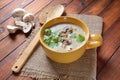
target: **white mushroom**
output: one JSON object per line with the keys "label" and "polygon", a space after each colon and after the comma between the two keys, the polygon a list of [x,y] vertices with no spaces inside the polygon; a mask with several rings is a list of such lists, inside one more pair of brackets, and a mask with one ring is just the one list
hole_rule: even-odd
{"label": "white mushroom", "polygon": [[[17,28],[22,30],[24,33],[28,33],[32,28],[35,24],[34,24],[33,20],[34,22],[34,17],[31,13],[27,13],[24,9],[20,8],[16,8],[16,9],[12,11],[12,15],[14,19],[15,25],[16,25],[15,29],[17,29]],[[11,28],[9,25],[8,27],[10,30],[9,31],[14,27]],[[15,33],[14,30],[13,33]]]}
{"label": "white mushroom", "polygon": [[22,19],[22,17],[16,17],[15,16],[14,21],[21,21]]}
{"label": "white mushroom", "polygon": [[29,22],[24,26],[23,27],[23,31],[24,33],[28,33],[32,28],[32,24]]}
{"label": "white mushroom", "polygon": [[15,26],[9,25],[7,25],[7,29],[9,32],[10,33],[15,33],[16,31],[20,29],[21,31],[21,28]]}
{"label": "white mushroom", "polygon": [[12,11],[12,15],[14,18],[17,17],[23,17],[26,13],[26,11],[24,9],[20,8],[16,8],[16,9]]}
{"label": "white mushroom", "polygon": [[25,22],[19,21],[15,21],[15,24],[19,27],[21,27],[24,33],[28,33],[32,28],[34,24],[30,22]]}
{"label": "white mushroom", "polygon": [[35,25],[34,21],[29,22],[33,25],[31,26],[35,26]]}
{"label": "white mushroom", "polygon": [[20,27],[24,27],[27,23],[26,23],[22,21],[17,21],[16,19],[15,24],[16,25]]}
{"label": "white mushroom", "polygon": [[34,20],[34,16],[30,13],[28,13],[23,16],[23,21],[26,22],[30,22]]}

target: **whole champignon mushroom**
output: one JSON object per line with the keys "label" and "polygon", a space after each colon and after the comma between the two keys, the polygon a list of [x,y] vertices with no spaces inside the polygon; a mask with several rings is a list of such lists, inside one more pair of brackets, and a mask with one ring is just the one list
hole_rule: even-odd
{"label": "whole champignon mushroom", "polygon": [[26,11],[24,9],[20,8],[16,8],[16,9],[12,11],[12,15],[14,18],[17,17],[23,17],[26,13]]}
{"label": "whole champignon mushroom", "polygon": [[18,30],[22,30],[22,28],[10,25],[7,25],[7,29],[9,32],[10,33],[14,33]]}
{"label": "whole champignon mushroom", "polygon": [[23,16],[23,21],[26,22],[30,22],[34,20],[34,16],[30,13],[28,13]]}

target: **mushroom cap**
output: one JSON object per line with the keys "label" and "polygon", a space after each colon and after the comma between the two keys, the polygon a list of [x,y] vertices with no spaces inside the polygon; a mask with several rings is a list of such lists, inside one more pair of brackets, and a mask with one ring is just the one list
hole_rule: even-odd
{"label": "mushroom cap", "polygon": [[34,20],[34,18],[33,14],[29,13],[25,14],[23,17],[23,21],[26,22],[30,22]]}
{"label": "mushroom cap", "polygon": [[23,27],[23,31],[24,33],[28,33],[32,28],[32,24],[29,22],[24,26]]}
{"label": "mushroom cap", "polygon": [[24,9],[20,8],[17,8],[12,11],[12,16],[15,17],[21,17],[25,15],[26,11]]}

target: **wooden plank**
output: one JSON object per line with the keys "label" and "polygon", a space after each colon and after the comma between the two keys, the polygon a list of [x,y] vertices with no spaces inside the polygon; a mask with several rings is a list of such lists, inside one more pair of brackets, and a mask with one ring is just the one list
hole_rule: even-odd
{"label": "wooden plank", "polygon": [[[10,36],[7,36],[6,38],[0,42],[1,45],[3,45],[3,46],[0,46],[0,55],[3,55],[0,57],[0,61],[5,57],[12,51],[25,40],[26,37],[25,37],[25,35],[21,33],[21,34],[16,34],[16,36],[13,37],[16,39],[12,40]],[[40,4],[34,7],[32,10],[33,11],[33,14],[37,13],[37,11],[38,11],[47,5],[46,5],[49,4],[52,0],[50,1],[50,0],[45,0],[45,1],[44,0],[39,0],[32,3],[32,5],[28,7],[26,7],[28,10],[31,9],[31,6],[34,6],[37,2],[41,3],[41,5]],[[9,19],[9,22],[6,22],[6,24],[4,24],[3,26],[6,27],[7,23],[11,23],[13,21],[11,20],[13,18]],[[36,10],[36,8],[38,9],[38,7],[41,7],[41,8],[39,8],[39,10]],[[0,35],[2,38],[4,35]],[[6,51],[5,48],[8,48]],[[4,44],[6,43],[6,45],[3,45]],[[36,19],[37,19],[37,16],[36,16]],[[11,45],[11,44],[13,44]],[[35,9],[35,10],[34,9]],[[35,10],[36,10],[36,11]],[[7,30],[6,30],[7,31]],[[5,33],[6,34],[6,33]],[[4,49],[3,49],[4,48]],[[5,50],[5,51],[4,50]]]}
{"label": "wooden plank", "polygon": [[[0,74],[0,79],[2,80],[6,80],[12,73],[12,72],[11,68],[16,60],[16,58],[21,54],[17,54],[24,48],[24,46],[27,44],[25,43],[19,47],[13,52],[11,53],[13,54],[11,54],[2,61],[0,63],[0,72],[1,70],[2,74]],[[14,78],[13,80],[15,80]]]}
{"label": "wooden plank", "polygon": [[104,66],[112,55],[114,55],[114,53],[116,50],[120,45],[120,30],[119,32],[120,28],[120,17],[108,30],[104,33],[103,38],[104,42],[103,40],[103,45],[99,48],[98,53],[98,64],[97,69],[98,67],[98,74]]}
{"label": "wooden plank", "polygon": [[8,19],[6,20],[8,21],[6,21],[0,25],[0,27],[2,30],[2,32],[0,34],[0,41],[4,38],[9,35],[9,33],[7,29],[7,25],[14,25],[14,22],[12,17]]}
{"label": "wooden plank", "polygon": [[120,12],[119,8],[118,8],[120,4],[120,0],[97,0],[95,1],[91,4],[84,10],[81,12],[82,14],[97,15],[102,17],[105,24],[103,25],[105,26],[103,30],[104,33],[116,20],[117,20],[120,15],[119,16]]}
{"label": "wooden plank", "polygon": [[103,12],[98,16],[101,16],[103,18],[104,22],[104,26],[103,33],[106,31],[107,31],[108,28],[120,17],[120,0],[114,0]]}
{"label": "wooden plank", "polygon": [[[0,61],[3,60],[4,56],[5,57],[14,50],[19,46],[17,45],[19,45],[23,42],[24,42],[26,37],[24,36],[26,35],[20,34],[19,35],[15,35],[17,36],[13,35],[14,36],[13,39],[9,37],[11,36],[6,37],[5,39],[0,42],[0,46],[1,44],[0,49],[0,53],[1,57],[0,55]],[[21,35],[22,35],[22,36],[21,37]]]}
{"label": "wooden plank", "polygon": [[120,80],[120,46],[119,48],[111,58],[109,61],[102,70],[99,74],[97,78],[99,80]]}
{"label": "wooden plank", "polygon": [[[110,31],[107,31],[111,27],[112,24],[111,23],[114,23],[114,20],[117,20],[119,16],[118,14],[117,15],[113,15],[113,14],[116,14],[117,11],[119,11],[118,9],[115,8],[118,8],[118,5],[120,5],[120,4],[118,4],[120,2],[119,0],[115,0],[113,1],[113,0],[96,0],[95,2],[92,3],[89,6],[81,12],[83,14],[84,13],[84,14],[89,14],[89,15],[98,15],[102,17],[104,16],[103,20],[104,20],[104,23],[106,24],[106,23],[110,23],[110,25],[106,25],[106,26],[105,25],[103,30],[105,30],[106,29],[107,33]],[[98,73],[101,67],[102,66],[104,65],[104,61],[102,61],[102,59],[99,59],[99,58],[103,58],[104,59],[104,57],[102,56],[99,57],[99,55],[104,55],[104,54],[107,54],[105,56],[107,56],[108,54],[109,56],[107,57],[107,59],[105,59],[107,61],[107,59],[108,59],[111,57],[110,55],[112,55],[114,53],[114,51],[112,51],[113,49],[111,50],[111,48],[109,49],[109,47],[110,45],[109,45],[109,42],[106,42],[109,41],[109,40],[111,37],[107,38],[107,36],[106,35],[103,35],[103,38],[104,38],[104,42],[103,42],[103,45],[102,48],[100,48],[98,52],[100,52],[98,53],[98,58],[99,60],[98,60],[99,62],[98,62]],[[117,42],[117,41],[119,42],[118,39],[115,38],[115,41]],[[115,43],[110,42],[111,45],[115,44]],[[110,52],[110,55],[109,55],[109,52],[107,52],[109,50],[109,51],[112,51],[112,52]],[[111,20],[106,20],[108,16],[109,19]],[[118,47],[118,45],[116,45],[115,49]],[[114,20],[112,21],[112,18],[114,18]],[[106,34],[104,31],[103,34]],[[110,12],[113,11],[113,13]],[[109,16],[112,15],[112,17]],[[112,34],[112,31],[111,31],[111,34]],[[114,26],[112,26],[113,28]],[[113,39],[112,41],[114,41]],[[104,52],[102,52],[103,50]],[[114,8],[111,8],[114,7]],[[111,30],[112,30],[112,27]],[[106,14],[108,14],[106,15]],[[109,14],[111,14],[109,15]],[[108,27],[110,27],[108,28]],[[115,10],[114,9],[115,9]],[[111,19],[110,18],[111,18]],[[106,28],[107,27],[107,28]],[[108,45],[108,46],[107,45]],[[115,45],[114,45],[115,46]],[[104,46],[104,47],[103,47]],[[112,47],[113,48],[113,47]],[[106,48],[106,49],[105,49]],[[107,49],[108,49],[108,50]]]}
{"label": "wooden plank", "polygon": [[75,0],[67,6],[66,7],[65,9],[66,13],[74,14],[79,13],[90,4],[93,0]]}
{"label": "wooden plank", "polygon": [[15,8],[19,7],[23,8],[27,5],[33,1],[34,0],[16,0],[12,2],[8,5],[0,10],[0,25],[2,23],[6,20],[11,17],[11,13]]}
{"label": "wooden plank", "polygon": [[73,0],[54,0],[47,6],[54,6],[60,4],[64,5],[65,6],[69,5]]}
{"label": "wooden plank", "polygon": [[14,0],[0,0],[0,9],[1,9],[13,1]]}
{"label": "wooden plank", "polygon": [[99,14],[108,6],[110,5],[108,4],[110,4],[114,1],[112,0],[95,0],[95,1],[91,3],[88,7],[84,9],[81,13],[82,14],[94,15],[98,15]]}

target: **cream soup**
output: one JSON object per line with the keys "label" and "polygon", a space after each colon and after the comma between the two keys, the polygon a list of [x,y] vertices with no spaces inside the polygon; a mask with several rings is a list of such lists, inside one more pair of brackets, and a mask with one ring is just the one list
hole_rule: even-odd
{"label": "cream soup", "polygon": [[52,49],[54,50],[63,52],[64,51],[68,51],[76,49],[80,47],[84,42],[86,38],[85,32],[84,32],[82,28],[77,25],[70,23],[61,23],[59,24],[53,25],[52,27],[45,29],[44,34],[44,39],[43,37],[44,41],[43,39],[44,43],[45,43]]}

